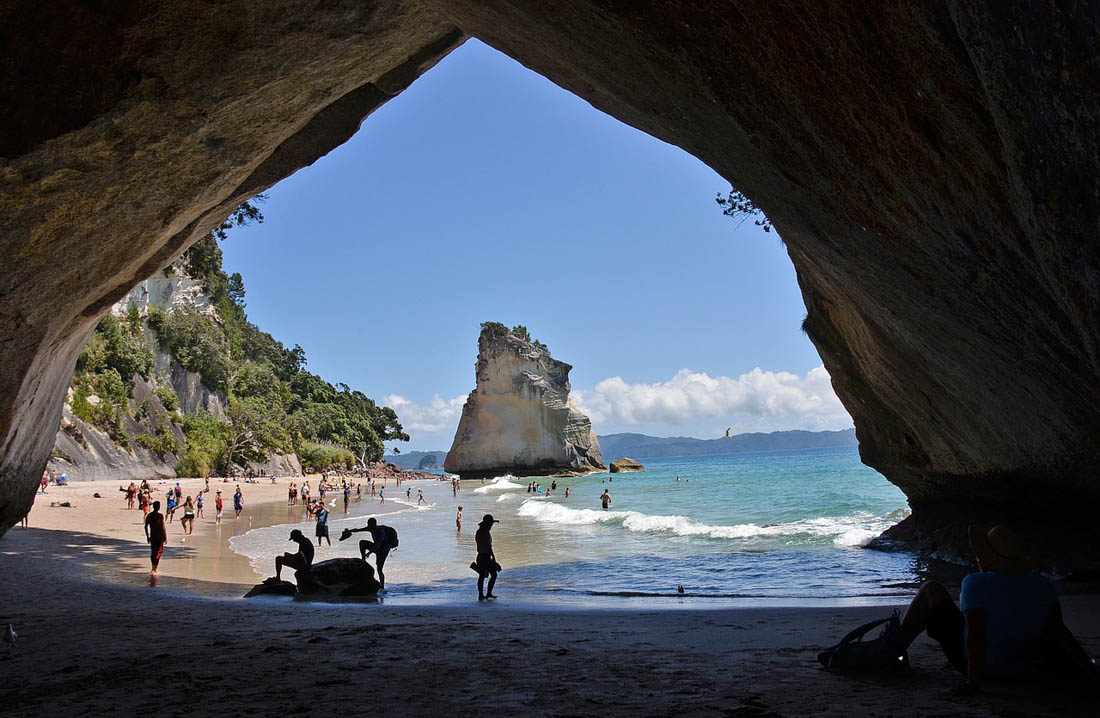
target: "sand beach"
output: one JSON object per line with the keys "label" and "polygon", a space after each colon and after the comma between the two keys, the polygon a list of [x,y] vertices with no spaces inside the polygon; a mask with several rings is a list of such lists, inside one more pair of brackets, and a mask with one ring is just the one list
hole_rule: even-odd
{"label": "sand beach", "polygon": [[[377,711],[400,716],[481,715],[585,716],[1014,715],[1089,715],[1092,705],[1079,699],[1051,696],[1029,686],[991,685],[978,697],[956,698],[948,690],[959,681],[933,643],[922,636],[910,650],[915,670],[903,678],[879,680],[838,677],[818,669],[816,654],[857,624],[890,611],[884,604],[783,607],[680,604],[657,607],[585,607],[508,601],[503,579],[496,603],[456,602],[428,605],[392,600],[369,604],[323,604],[235,598],[259,578],[246,559],[228,549],[228,539],[245,531],[250,510],[253,525],[285,518],[287,481],[243,485],[246,509],[236,522],[229,510],[221,528],[200,519],[192,536],[182,537],[176,523],[169,528],[170,547],[155,586],[151,585],[139,510],[127,511],[116,484],[97,482],[52,488],[37,500],[27,528],[13,527],[0,544],[0,623],[12,623],[19,635],[16,647],[0,658],[0,702],[6,715],[126,715],[153,709],[164,715],[354,715]],[[1100,613],[1093,595],[1063,596],[1067,622],[1091,653],[1100,652]],[[197,491],[202,481],[182,481],[185,493]],[[73,508],[50,507],[52,501],[69,501]],[[231,495],[233,484],[217,484]]]}

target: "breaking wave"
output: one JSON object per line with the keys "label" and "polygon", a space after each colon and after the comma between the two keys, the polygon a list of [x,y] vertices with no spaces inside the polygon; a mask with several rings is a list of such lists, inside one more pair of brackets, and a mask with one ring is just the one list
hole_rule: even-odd
{"label": "breaking wave", "polygon": [[473,493],[483,495],[493,491],[500,491],[525,488],[523,485],[516,483],[510,480],[517,478],[509,474],[491,479],[490,483],[483,485],[473,489]]}
{"label": "breaking wave", "polygon": [[862,547],[906,515],[907,511],[895,511],[881,516],[868,513],[862,513],[849,516],[809,518],[787,523],[760,525],[751,523],[728,526],[704,524],[681,515],[650,515],[633,511],[608,511],[589,509],[574,509],[554,503],[525,500],[517,514],[547,523],[576,526],[601,524],[618,525],[630,532],[669,533],[682,536],[725,540],[806,536],[823,539],[831,538],[836,547]]}

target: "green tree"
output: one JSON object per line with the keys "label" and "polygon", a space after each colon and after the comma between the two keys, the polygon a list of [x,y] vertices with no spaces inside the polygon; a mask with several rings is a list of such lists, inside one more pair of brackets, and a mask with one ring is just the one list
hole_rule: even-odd
{"label": "green tree", "polygon": [[770,232],[772,228],[771,220],[765,215],[761,209],[754,204],[752,200],[739,191],[731,188],[727,196],[717,195],[716,201],[721,208],[723,215],[731,217],[740,218],[742,223],[747,219],[752,218],[755,225],[762,227],[765,232]]}
{"label": "green tree", "polygon": [[425,454],[418,463],[418,469],[429,469],[433,468],[438,464],[436,454]]}

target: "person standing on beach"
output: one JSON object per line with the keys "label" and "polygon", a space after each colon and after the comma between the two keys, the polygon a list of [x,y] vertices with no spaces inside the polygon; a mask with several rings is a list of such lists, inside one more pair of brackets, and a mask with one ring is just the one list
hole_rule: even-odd
{"label": "person standing on beach", "polygon": [[380,504],[384,504],[384,495],[385,485],[384,485],[380,487],[379,492],[379,500]]}
{"label": "person standing on beach", "polygon": [[215,505],[216,513],[216,524],[221,524],[223,513],[223,507],[224,507],[221,490],[217,490],[216,493]]}
{"label": "person standing on beach", "polygon": [[417,505],[427,505],[425,499],[423,495],[422,489],[418,489],[418,498]]}
{"label": "person standing on beach", "polygon": [[[477,549],[477,554],[474,564],[479,576],[477,585],[479,601],[491,598],[498,598],[493,593],[493,591],[500,567],[495,558],[490,531],[493,524],[499,522],[490,514],[485,514],[475,534],[475,541]],[[483,592],[484,582],[487,575],[489,577],[488,590]]]}
{"label": "person standing on beach", "polygon": [[456,522],[457,531],[461,533],[462,521],[462,513],[463,507],[459,506],[457,511]]}
{"label": "person standing on beach", "polygon": [[205,518],[203,510],[204,504],[204,495],[205,491],[199,491],[197,495],[196,502],[197,516],[201,518]]}
{"label": "person standing on beach", "polygon": [[158,567],[167,538],[164,516],[159,511],[161,502],[155,501],[152,505],[152,511],[145,516],[144,528],[149,545],[150,543],[151,574],[156,575],[158,571]]}
{"label": "person standing on beach", "polygon": [[346,516],[349,511],[349,505],[351,492],[349,487],[351,486],[345,485],[343,489],[343,498],[344,512]]}
{"label": "person standing on beach", "polygon": [[314,513],[316,521],[316,528],[315,532],[318,546],[320,546],[323,537],[327,542],[331,546],[327,521],[329,514],[322,501],[318,501]]}
{"label": "person standing on beach", "polygon": [[195,509],[192,497],[188,495],[183,506],[184,514],[181,520],[181,527],[187,535],[193,534],[193,528],[195,517]]}
{"label": "person standing on beach", "polygon": [[606,489],[600,497],[601,504],[603,509],[606,510],[608,509],[612,501],[611,496],[608,489]]}
{"label": "person standing on beach", "polygon": [[240,514],[243,509],[243,494],[238,484],[234,496],[234,502],[235,518],[239,518]]}

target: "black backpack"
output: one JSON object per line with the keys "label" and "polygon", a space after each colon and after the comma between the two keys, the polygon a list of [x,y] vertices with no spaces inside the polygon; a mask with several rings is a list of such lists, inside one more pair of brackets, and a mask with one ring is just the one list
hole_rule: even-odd
{"label": "black backpack", "polygon": [[[851,631],[837,644],[818,655],[819,662],[828,670],[842,674],[888,674],[908,670],[910,667],[907,650],[900,648],[900,633],[901,623],[896,609],[889,617],[875,620],[862,625]],[[878,637],[871,640],[862,640],[864,636],[879,626],[884,626]]]}
{"label": "black backpack", "polygon": [[384,544],[384,548],[389,549],[397,549],[399,542],[397,531],[393,528],[389,526],[381,526],[385,531]]}

